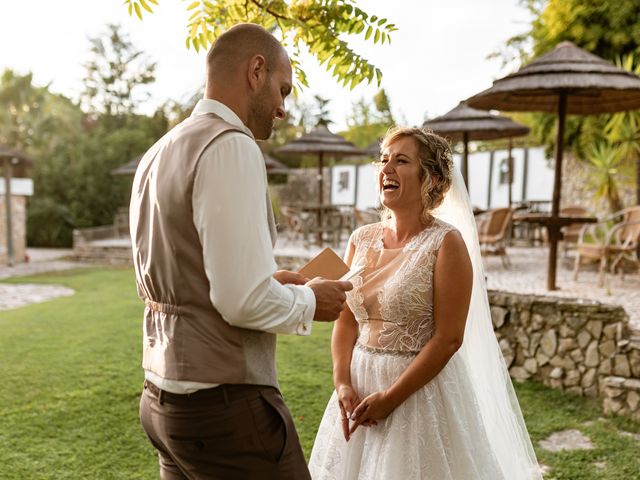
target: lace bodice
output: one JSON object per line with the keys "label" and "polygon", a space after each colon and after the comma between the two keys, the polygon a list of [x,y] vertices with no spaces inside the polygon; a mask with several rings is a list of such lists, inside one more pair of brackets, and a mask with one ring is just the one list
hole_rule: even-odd
{"label": "lace bodice", "polygon": [[364,271],[351,280],[354,286],[353,290],[347,293],[347,302],[359,325],[358,343],[364,347],[402,354],[417,353],[434,334],[433,306],[433,278],[436,256],[445,235],[455,227],[436,219],[402,248],[386,249],[383,244],[383,226],[379,223],[364,226],[354,232],[349,241],[356,247],[351,265],[365,265]]}

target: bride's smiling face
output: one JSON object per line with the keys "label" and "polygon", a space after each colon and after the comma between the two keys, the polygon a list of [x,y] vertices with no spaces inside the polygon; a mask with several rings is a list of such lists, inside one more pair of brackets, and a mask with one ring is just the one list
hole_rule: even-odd
{"label": "bride's smiling face", "polygon": [[381,204],[393,211],[409,209],[422,210],[421,186],[422,182],[421,168],[419,158],[419,148],[416,140],[408,136],[403,136],[383,148],[380,158],[378,176],[378,187]]}

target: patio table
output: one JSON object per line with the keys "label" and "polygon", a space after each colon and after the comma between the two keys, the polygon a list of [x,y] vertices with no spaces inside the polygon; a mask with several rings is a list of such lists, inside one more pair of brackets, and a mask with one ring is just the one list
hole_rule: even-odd
{"label": "patio table", "polygon": [[[561,228],[570,224],[583,223],[597,223],[598,219],[592,216],[566,216],[554,217],[549,213],[526,213],[514,215],[514,221],[518,221],[539,226],[547,229],[549,242],[563,240]],[[548,275],[551,275],[551,269],[555,273],[556,265],[556,258],[552,256],[552,264],[550,267]]]}

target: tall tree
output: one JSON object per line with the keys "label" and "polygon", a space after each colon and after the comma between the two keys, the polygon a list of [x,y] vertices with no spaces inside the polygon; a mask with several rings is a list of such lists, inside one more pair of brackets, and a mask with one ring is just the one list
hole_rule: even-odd
{"label": "tall tree", "polygon": [[[617,64],[622,68],[640,73],[634,56],[640,54],[640,0],[522,0],[523,4],[528,8],[533,18],[528,31],[509,40],[504,51],[498,54],[506,63],[515,59],[524,64],[554,48],[559,42],[568,40],[586,50]],[[572,147],[578,158],[598,158],[601,166],[612,160],[611,151],[599,144],[608,143],[613,148],[624,148],[626,152],[619,157],[620,167],[626,169],[637,162],[637,200],[640,204],[640,161],[637,156],[640,149],[637,145],[640,135],[636,128],[640,123],[640,119],[631,123],[631,117],[637,117],[637,111],[612,115],[602,115],[569,117],[566,126],[565,144]],[[555,134],[554,128],[555,116],[537,113],[521,114],[518,119],[531,126],[533,135],[548,147],[553,146]],[[601,172],[606,172],[608,168],[602,167]],[[606,181],[615,182],[615,177]]]}
{"label": "tall tree", "polygon": [[314,104],[313,109],[314,125],[323,125],[328,127],[330,124],[334,123],[330,117],[330,111],[329,107],[330,99],[326,98],[319,95],[314,95]]}
{"label": "tall tree", "polygon": [[[634,111],[620,112],[611,116],[609,121],[606,126],[605,131],[607,136],[607,140],[618,148],[624,164],[628,167],[635,168],[636,204],[640,205],[640,111]],[[630,54],[618,60],[618,65],[622,68],[640,75],[640,62],[637,60],[640,56]]]}
{"label": "tall tree", "polygon": [[[223,32],[237,23],[246,22],[259,24],[278,34],[283,42],[293,48],[292,63],[299,86],[308,86],[306,76],[300,64],[300,56],[305,47],[342,85],[352,88],[365,81],[371,83],[375,79],[379,86],[382,76],[382,72],[350,47],[343,37],[347,35],[359,35],[375,44],[390,42],[390,34],[397,28],[384,18],[369,14],[356,6],[356,0],[196,0],[189,3],[186,8],[191,14],[188,23],[187,47],[206,48]],[[130,15],[134,14],[142,20],[144,10],[151,13],[158,0],[125,0]]]}
{"label": "tall tree", "polygon": [[71,241],[71,230],[74,224],[73,215],[69,207],[68,197],[76,161],[66,153],[71,146],[77,145],[81,138],[84,114],[79,107],[66,97],[49,92],[47,87],[35,86],[32,82],[32,74],[20,75],[10,70],[5,70],[0,78],[0,142],[27,153],[34,161],[32,174],[35,194],[29,201],[27,225],[27,240],[30,245],[69,245]]}
{"label": "tall tree", "polygon": [[123,34],[118,25],[109,24],[105,33],[96,37],[90,38],[92,58],[84,65],[86,69],[83,98],[91,112],[103,114],[109,117],[118,117],[133,113],[137,105],[148,97],[148,92],[144,91],[143,87],[155,81],[155,72],[156,64],[147,59],[143,52],[135,48],[128,36]]}
{"label": "tall tree", "polygon": [[640,0],[617,1],[613,0],[520,0],[521,4],[528,10],[532,18],[529,30],[510,38],[503,49],[492,54],[493,57],[501,57],[506,64],[515,61],[523,64],[551,50],[562,41],[570,41],[584,49],[612,61],[619,57],[639,52],[640,40]]}
{"label": "tall tree", "polygon": [[374,97],[373,103],[367,102],[363,97],[354,103],[352,113],[347,119],[347,130],[341,132],[344,137],[359,147],[363,148],[369,146],[373,142],[380,139],[391,126],[394,125],[395,121],[391,111],[389,100],[384,90],[380,89]]}

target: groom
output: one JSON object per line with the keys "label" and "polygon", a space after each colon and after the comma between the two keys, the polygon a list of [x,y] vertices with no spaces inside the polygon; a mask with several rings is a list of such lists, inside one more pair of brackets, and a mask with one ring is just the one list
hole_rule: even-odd
{"label": "groom", "polygon": [[345,291],[352,289],[351,283],[318,279],[308,281],[295,272],[277,271],[272,250],[275,232],[263,157],[254,139],[268,139],[275,120],[285,117],[284,100],[291,90],[291,65],[285,50],[272,35],[258,25],[239,24],[220,36],[208,53],[205,98],[197,103],[192,115],[160,139],[143,157],[135,175],[130,210],[130,226],[138,292],[145,303],[143,353],[145,385],[140,404],[141,424],[159,454],[161,479],[254,479],[304,479],[310,477],[290,413],[279,393],[275,363],[276,333],[310,335],[312,320],[333,321],[344,307]]}

